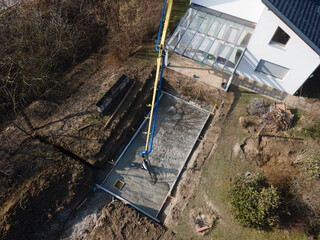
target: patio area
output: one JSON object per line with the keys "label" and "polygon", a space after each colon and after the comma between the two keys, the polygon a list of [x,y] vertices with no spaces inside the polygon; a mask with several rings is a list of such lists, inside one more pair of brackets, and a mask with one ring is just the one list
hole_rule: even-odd
{"label": "patio area", "polygon": [[202,63],[196,61],[182,56],[174,53],[169,58],[168,64],[168,68],[175,71],[192,78],[195,76],[196,80],[198,80],[214,87],[222,89],[221,86],[222,82],[227,82],[230,76],[230,74],[214,68],[206,65]]}

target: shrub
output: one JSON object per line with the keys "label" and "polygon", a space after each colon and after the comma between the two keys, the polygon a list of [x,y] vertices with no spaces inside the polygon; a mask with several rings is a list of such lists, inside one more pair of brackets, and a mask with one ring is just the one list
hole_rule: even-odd
{"label": "shrub", "polygon": [[236,177],[230,191],[232,208],[235,210],[235,217],[243,226],[248,227],[258,228],[260,229],[265,228],[269,228],[275,225],[279,219],[278,214],[278,210],[280,203],[280,197],[278,193],[276,188],[267,184],[266,179],[262,172],[252,176],[246,177]]}

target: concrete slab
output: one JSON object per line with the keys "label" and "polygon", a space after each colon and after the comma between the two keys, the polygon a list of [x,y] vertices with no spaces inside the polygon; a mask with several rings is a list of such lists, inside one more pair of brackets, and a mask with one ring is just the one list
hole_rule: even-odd
{"label": "concrete slab", "polygon": [[[153,183],[147,171],[141,169],[142,158],[140,153],[144,150],[146,138],[146,135],[141,133],[146,131],[148,121],[144,122],[134,138],[127,148],[119,158],[114,169],[111,173],[102,187],[110,193],[141,211],[150,217],[156,219],[159,212],[167,196],[171,191],[187,160],[202,130],[210,115],[208,111],[201,109],[182,100],[165,93],[164,93],[159,104],[158,115],[152,152],[149,155],[152,170],[155,176],[157,182]],[[120,191],[113,186],[118,179],[124,182],[123,188]]]}

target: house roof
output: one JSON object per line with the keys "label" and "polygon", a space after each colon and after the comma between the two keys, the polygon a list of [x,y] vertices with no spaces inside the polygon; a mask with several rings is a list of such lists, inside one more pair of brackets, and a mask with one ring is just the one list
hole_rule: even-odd
{"label": "house roof", "polygon": [[320,55],[320,0],[262,0],[262,2],[280,18],[294,31],[312,48]]}
{"label": "house roof", "polygon": [[265,5],[260,1],[262,0],[190,0],[190,3],[192,3],[200,5],[204,7],[212,9],[217,11],[220,12],[255,23],[258,23],[259,19],[265,8]]}

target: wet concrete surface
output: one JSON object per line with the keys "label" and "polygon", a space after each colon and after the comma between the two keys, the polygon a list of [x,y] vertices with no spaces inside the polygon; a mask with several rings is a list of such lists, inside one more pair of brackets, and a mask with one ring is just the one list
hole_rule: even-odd
{"label": "wet concrete surface", "polygon": [[[148,156],[151,166],[151,170],[154,181],[150,177],[148,171],[141,169],[142,160],[141,153],[145,147],[146,135],[141,133],[147,131],[148,121],[145,121],[142,128],[122,155],[118,160],[117,164],[103,185],[104,188],[134,205],[138,209],[146,213],[155,219],[167,196],[174,185],[190,154],[209,116],[209,112],[187,103],[180,99],[164,93],[160,101],[153,145],[153,150]],[[121,180],[124,184],[123,189],[119,190],[113,186],[117,180]]]}

